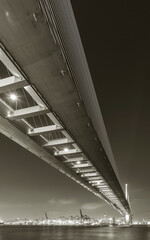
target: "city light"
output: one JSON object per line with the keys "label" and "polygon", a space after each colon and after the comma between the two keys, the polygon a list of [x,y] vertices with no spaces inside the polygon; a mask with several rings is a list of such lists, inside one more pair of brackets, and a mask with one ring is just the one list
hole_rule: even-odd
{"label": "city light", "polygon": [[[103,217],[93,218],[90,217],[86,215],[81,216],[79,215],[75,215],[77,216],[72,216],[64,217],[66,216],[61,216],[57,218],[48,218],[50,217],[35,219],[26,219],[28,218],[22,219],[18,218],[6,221],[2,221],[4,220],[0,219],[0,225],[8,226],[11,225],[18,225],[41,226],[39,225],[48,226],[94,226],[92,227],[97,226],[101,227],[104,226],[110,226],[110,227],[114,226],[123,227],[121,226],[126,226],[126,222],[124,217],[118,218],[111,216],[104,215]],[[150,224],[150,220],[144,220],[144,219],[140,221],[133,221],[133,226],[135,225],[148,226],[149,228]]]}

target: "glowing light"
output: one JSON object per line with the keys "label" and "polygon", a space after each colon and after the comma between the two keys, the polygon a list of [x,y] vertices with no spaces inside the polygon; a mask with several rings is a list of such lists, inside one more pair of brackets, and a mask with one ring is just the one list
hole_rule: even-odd
{"label": "glowing light", "polygon": [[44,105],[40,103],[38,105],[42,107],[44,107]]}
{"label": "glowing light", "polygon": [[54,153],[54,155],[57,155],[58,154],[58,150],[57,149]]}
{"label": "glowing light", "polygon": [[126,213],[125,217],[126,223],[128,223],[130,218],[128,213],[127,215]]}
{"label": "glowing light", "polygon": [[9,96],[12,101],[16,101],[17,99],[17,95],[12,93],[13,94],[9,94],[11,95]]}
{"label": "glowing light", "polygon": [[68,150],[68,148],[64,148],[64,151],[67,152]]}
{"label": "glowing light", "polygon": [[9,111],[7,114],[7,115],[9,118],[11,114],[10,113]]}
{"label": "glowing light", "polygon": [[7,11],[5,12],[6,16],[9,16],[9,12]]}
{"label": "glowing light", "polygon": [[28,132],[29,135],[31,133],[31,129],[29,129]]}
{"label": "glowing light", "polygon": [[77,160],[77,164],[80,164],[82,162],[78,161]]}

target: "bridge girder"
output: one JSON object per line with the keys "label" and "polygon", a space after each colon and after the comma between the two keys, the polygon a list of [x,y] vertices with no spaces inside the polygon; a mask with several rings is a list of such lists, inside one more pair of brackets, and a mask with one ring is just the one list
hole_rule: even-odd
{"label": "bridge girder", "polygon": [[[59,46],[60,42],[54,42],[53,35],[50,34],[46,23],[42,21],[35,23],[38,30],[36,33],[31,19],[26,16],[26,26],[31,35],[21,41],[30,41],[33,49],[32,55],[27,56],[22,54],[24,51],[29,53],[29,46],[26,42],[20,46],[20,42],[16,39],[15,43],[10,41],[6,45],[9,52],[1,44],[0,55],[1,61],[4,65],[11,73],[13,77],[25,80],[26,85],[20,86],[23,93],[29,100],[29,106],[32,101],[38,105],[34,106],[22,107],[20,102],[20,108],[15,110],[13,104],[8,104],[5,93],[9,93],[9,88],[1,89],[3,93],[0,103],[2,107],[0,112],[2,125],[1,132],[10,137],[15,141],[19,143],[18,139],[20,134],[25,139],[23,139],[23,146],[49,163],[57,163],[52,165],[91,191],[97,196],[102,198],[123,214],[131,212],[127,202],[124,198],[124,194],[114,173],[105,151],[99,139],[96,134],[83,103],[81,105],[78,89],[70,77],[70,72],[68,72],[68,65],[64,64],[63,55],[63,49]],[[0,34],[1,41],[5,43],[5,38],[12,37],[8,31],[4,32],[2,27]],[[37,4],[34,0],[26,3],[31,13]],[[14,4],[12,8],[20,10],[24,19],[25,14],[21,4]],[[90,181],[94,179],[96,180],[103,179],[104,184],[94,185]],[[14,138],[14,132],[7,132],[5,128],[7,125],[19,134]],[[12,90],[20,91],[19,85],[12,84]],[[82,167],[89,162],[91,169],[86,171]],[[24,142],[27,137],[31,144],[29,148]],[[3,17],[4,22],[8,29],[12,27]],[[57,144],[66,136],[67,143]],[[53,134],[58,129],[57,139],[52,138]],[[2,3],[4,8],[10,9],[7,3]],[[39,49],[34,45],[35,35]],[[52,140],[49,141],[47,134],[51,134]],[[19,66],[12,57],[12,55],[19,62]],[[39,149],[42,150],[43,155],[39,154]],[[76,165],[81,161],[81,167]],[[51,79],[51,86],[47,85]],[[48,144],[53,148],[49,150]],[[60,163],[59,158],[62,158],[62,163]],[[37,147],[34,148],[34,141]],[[63,104],[59,101],[63,99]],[[9,123],[5,118],[8,117]],[[22,19],[19,24],[22,25]],[[9,109],[9,117],[7,115]],[[48,158],[44,156],[48,154]]]}
{"label": "bridge girder", "polygon": [[3,79],[1,79],[0,84],[0,93],[2,93],[10,91],[10,92],[23,87],[27,85],[27,82],[26,81],[21,79],[21,78],[13,76],[8,77]]}

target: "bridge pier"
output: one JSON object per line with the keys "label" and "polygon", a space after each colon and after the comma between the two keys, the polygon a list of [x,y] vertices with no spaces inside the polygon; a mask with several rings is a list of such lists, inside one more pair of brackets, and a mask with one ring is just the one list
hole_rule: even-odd
{"label": "bridge pier", "polygon": [[126,214],[125,217],[125,223],[128,225],[132,224],[132,215]]}
{"label": "bridge pier", "polygon": [[[132,214],[126,214],[125,217],[125,223],[128,225],[132,224]],[[128,191],[128,184],[125,184],[125,195],[127,202],[128,200],[129,206],[130,204],[130,203]]]}

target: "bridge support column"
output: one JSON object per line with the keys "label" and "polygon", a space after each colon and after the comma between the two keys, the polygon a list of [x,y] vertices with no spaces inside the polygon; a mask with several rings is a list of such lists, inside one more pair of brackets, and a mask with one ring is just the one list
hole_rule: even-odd
{"label": "bridge support column", "polygon": [[129,225],[130,224],[132,224],[132,215],[126,214],[125,217],[125,223]]}
{"label": "bridge support column", "polygon": [[[132,214],[126,214],[125,217],[125,223],[129,225],[130,224],[132,224]],[[130,206],[130,203],[128,191],[128,184],[125,184],[125,195],[126,199]]]}

